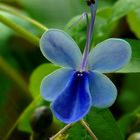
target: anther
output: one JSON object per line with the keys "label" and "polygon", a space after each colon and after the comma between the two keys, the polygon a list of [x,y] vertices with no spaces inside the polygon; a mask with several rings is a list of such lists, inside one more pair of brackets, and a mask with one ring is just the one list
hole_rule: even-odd
{"label": "anther", "polygon": [[77,72],[77,76],[79,77],[83,76],[83,73],[81,72]]}
{"label": "anther", "polygon": [[87,0],[87,5],[90,6],[91,4],[95,4],[95,0]]}

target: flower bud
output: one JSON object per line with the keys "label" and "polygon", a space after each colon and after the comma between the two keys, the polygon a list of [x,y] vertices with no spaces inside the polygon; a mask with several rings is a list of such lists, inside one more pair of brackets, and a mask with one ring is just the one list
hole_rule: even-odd
{"label": "flower bud", "polygon": [[140,133],[133,133],[133,134],[129,136],[128,140],[140,140]]}
{"label": "flower bud", "polygon": [[30,123],[33,131],[39,133],[45,132],[46,129],[51,125],[53,120],[53,116],[51,111],[48,107],[44,106],[40,107],[38,107],[34,112],[31,118]]}

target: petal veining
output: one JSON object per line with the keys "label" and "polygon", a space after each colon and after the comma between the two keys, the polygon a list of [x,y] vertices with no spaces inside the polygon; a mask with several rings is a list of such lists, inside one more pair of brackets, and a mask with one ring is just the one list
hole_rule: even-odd
{"label": "petal veining", "polygon": [[62,92],[56,99],[52,104],[51,107],[53,112],[58,119],[66,123],[72,123],[78,121],[84,117],[88,112],[91,106],[91,102],[92,102],[90,93],[89,89],[89,85],[87,75],[87,73],[83,72],[84,73],[77,72],[72,76],[71,80],[67,86]]}
{"label": "petal veining", "polygon": [[90,70],[95,70],[104,73],[112,72],[117,70],[121,68],[125,65],[128,64],[131,58],[131,46],[127,43],[129,42],[123,41],[125,40],[114,38],[110,38],[112,39],[108,39],[98,44],[97,45],[96,47],[92,49],[89,55],[88,60],[88,66]]}
{"label": "petal veining", "polygon": [[103,74],[99,73],[100,72],[92,71],[94,72],[89,72],[88,78],[89,80],[90,90],[92,98],[92,105],[98,108],[105,108],[109,107],[115,102],[117,95],[117,90],[115,86],[109,78]]}
{"label": "petal veining", "polygon": [[82,56],[81,52],[79,48],[73,39],[66,33],[60,30],[56,29],[49,29],[49,30],[45,32],[42,36],[40,41],[40,45],[41,51],[46,58],[51,61],[51,62],[64,67],[70,67],[76,69],[78,69],[81,62]]}
{"label": "petal veining", "polygon": [[56,99],[56,98],[61,92],[65,87],[71,78],[74,72],[74,71],[70,69],[66,69],[62,68],[62,69],[57,70],[52,73],[44,78],[42,81],[41,86],[41,94],[44,99],[48,101],[52,101]]}

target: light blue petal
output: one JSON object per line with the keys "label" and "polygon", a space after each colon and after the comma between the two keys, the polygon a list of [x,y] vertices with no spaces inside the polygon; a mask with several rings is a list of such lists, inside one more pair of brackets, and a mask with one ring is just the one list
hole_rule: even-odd
{"label": "light blue petal", "polygon": [[68,67],[75,68],[75,69],[79,68],[79,66],[81,62],[82,56],[81,52],[79,48],[73,39],[66,33],[60,30],[54,29],[50,29],[44,33],[42,37],[41,36],[40,45],[41,51],[46,58],[51,61],[51,62],[64,67]]}
{"label": "light blue petal", "polygon": [[71,79],[71,80],[67,86],[51,105],[52,111],[56,117],[60,120],[65,123],[72,123],[80,120],[88,113],[90,108],[92,104],[92,100],[89,89],[89,85],[87,75],[87,73],[83,73],[81,74],[78,72],[76,72]]}
{"label": "light blue petal", "polygon": [[109,78],[102,74],[94,71],[93,72],[89,72],[88,78],[89,80],[90,90],[92,98],[92,105],[98,108],[105,108],[109,107],[115,102],[117,95],[117,90],[115,86],[111,81]]}
{"label": "light blue petal", "polygon": [[56,98],[61,92],[65,87],[71,78],[74,72],[73,70],[67,69],[62,68],[62,69],[57,70],[52,73],[44,78],[42,81],[41,86],[41,94],[44,99],[48,101],[52,101],[56,99]]}
{"label": "light blue petal", "polygon": [[91,51],[88,58],[88,65],[90,70],[95,70],[104,73],[112,72],[117,70],[121,68],[125,65],[128,64],[131,58],[131,48],[129,44],[125,41],[121,39],[111,38],[112,39],[108,39],[100,43],[94,48]]}

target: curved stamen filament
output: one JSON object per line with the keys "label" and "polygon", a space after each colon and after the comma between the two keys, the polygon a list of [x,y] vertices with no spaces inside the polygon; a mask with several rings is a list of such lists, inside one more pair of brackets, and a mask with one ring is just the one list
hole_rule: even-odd
{"label": "curved stamen filament", "polygon": [[93,33],[93,29],[95,21],[96,12],[97,8],[98,0],[96,0],[95,4],[91,4],[90,6],[91,14],[91,18],[90,25],[87,25],[87,33],[86,44],[85,49],[83,55],[81,66],[80,70],[83,71],[87,70],[86,69],[88,56],[89,51],[91,43]]}
{"label": "curved stamen filament", "polygon": [[89,22],[88,15],[85,11],[79,18],[78,20],[73,23],[69,28],[68,26],[68,30],[69,30],[74,26],[84,19],[86,16],[87,26],[89,26]]}

